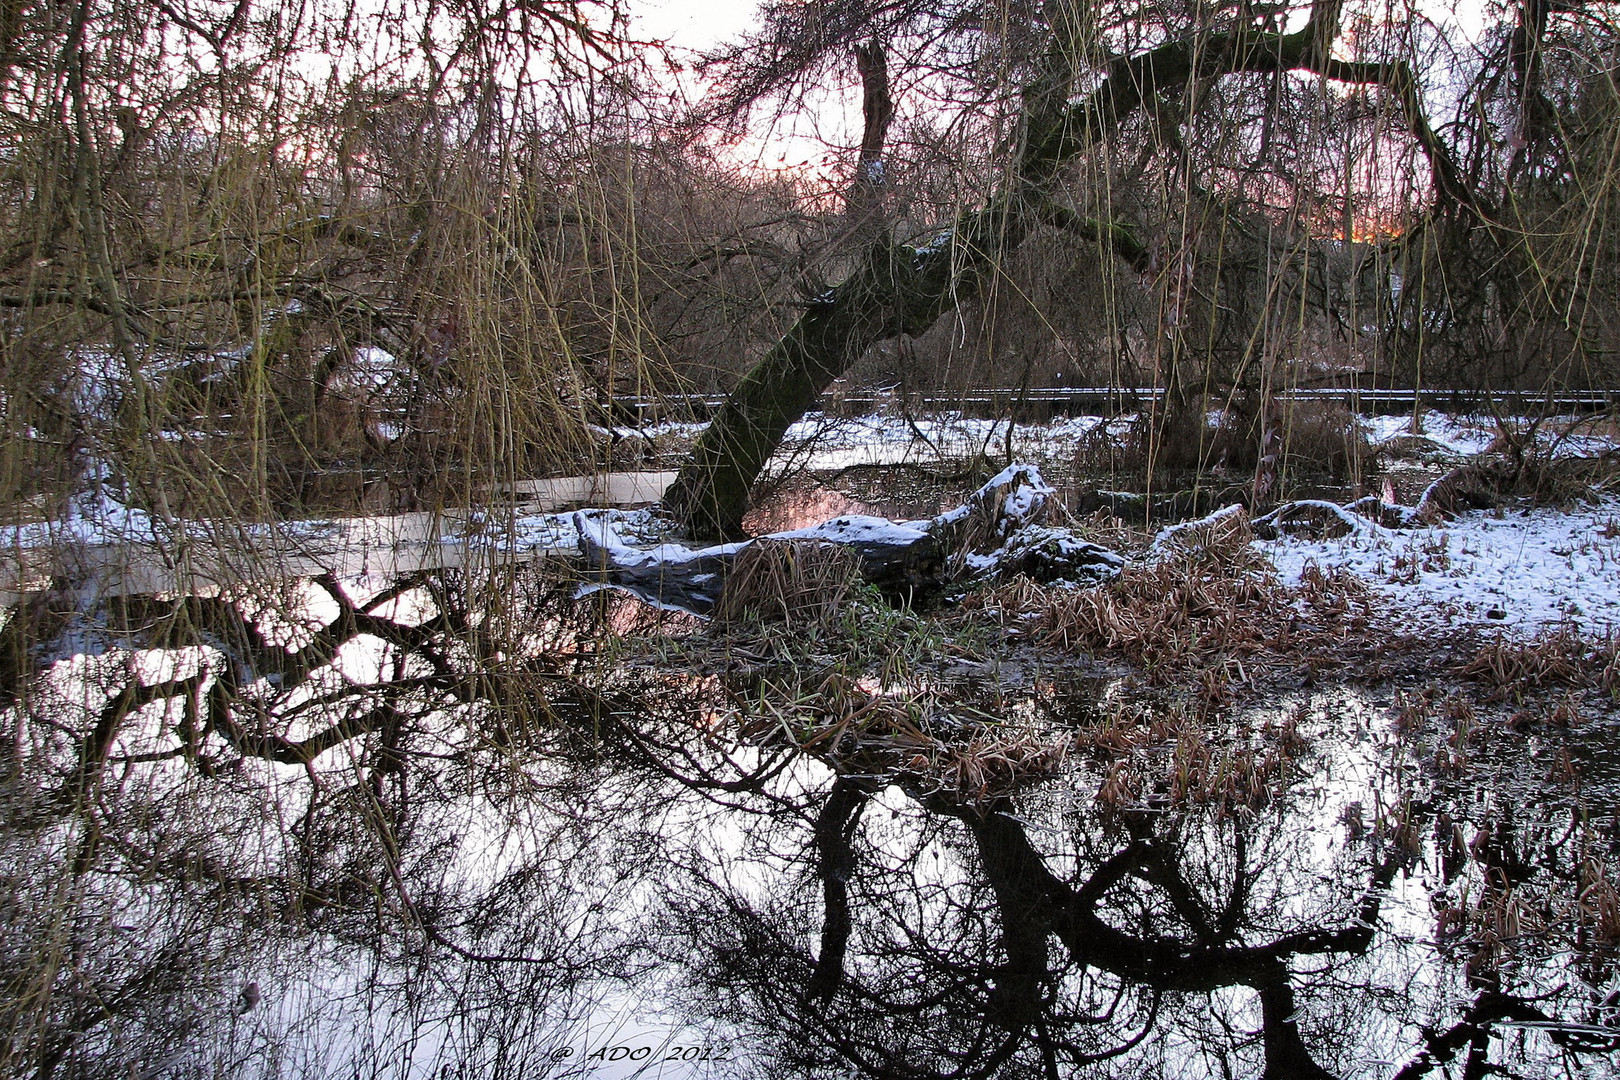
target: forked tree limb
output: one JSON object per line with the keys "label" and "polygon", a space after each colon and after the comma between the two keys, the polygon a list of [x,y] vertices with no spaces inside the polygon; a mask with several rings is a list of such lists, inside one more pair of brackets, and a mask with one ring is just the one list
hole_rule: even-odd
{"label": "forked tree limb", "polygon": [[1074,72],[1047,67],[1025,92],[1024,140],[1012,180],[982,207],[964,213],[931,244],[915,248],[877,239],[848,278],[812,301],[803,315],[743,378],[698,441],[664,502],[695,537],[740,537],[750,489],[790,426],[812,407],[825,389],[871,346],[884,340],[923,333],[947,312],[976,298],[999,264],[1037,223],[1060,225],[1092,236],[1118,256],[1137,263],[1145,250],[1128,228],[1117,223],[1090,222],[1054,203],[1050,189],[1065,164],[1109,138],[1124,120],[1156,95],[1199,81],[1232,75],[1304,70],[1330,80],[1382,86],[1398,98],[1410,130],[1428,159],[1439,194],[1485,220],[1489,210],[1465,182],[1452,154],[1424,116],[1415,78],[1406,63],[1352,63],[1332,58],[1342,0],[1316,0],[1305,27],[1289,35],[1245,25],[1193,41],[1178,40],[1112,63],[1101,83],[1079,103],[1067,105]]}

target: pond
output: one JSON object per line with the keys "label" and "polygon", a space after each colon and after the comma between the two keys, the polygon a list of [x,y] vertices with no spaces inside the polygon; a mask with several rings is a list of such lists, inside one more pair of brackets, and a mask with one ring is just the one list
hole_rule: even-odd
{"label": "pond", "polygon": [[1620,1040],[1620,736],[1602,686],[1507,693],[1435,653],[1402,667],[1305,668],[1249,651],[1225,684],[1164,651],[1137,665],[1053,645],[983,603],[917,613],[860,592],[840,612],[716,627],[605,592],[576,600],[573,581],[551,564],[299,580],[208,597],[35,597],[0,633],[7,739],[0,753],[5,1073],[30,1076],[821,1077],[1610,1075]]}

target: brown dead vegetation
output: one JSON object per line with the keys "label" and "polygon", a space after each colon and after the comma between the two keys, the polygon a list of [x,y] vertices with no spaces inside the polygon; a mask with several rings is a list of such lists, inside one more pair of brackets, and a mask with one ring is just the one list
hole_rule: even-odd
{"label": "brown dead vegetation", "polygon": [[1236,686],[1253,683],[1279,662],[1316,669],[1389,647],[1390,634],[1377,625],[1372,593],[1354,575],[1308,569],[1299,586],[1284,585],[1266,560],[1248,546],[1252,536],[1246,516],[1237,511],[1172,535],[1158,559],[1132,566],[1109,588],[1086,590],[1043,588],[1020,581],[986,593],[978,602],[1044,645],[1071,651],[1087,651],[1116,657],[1146,669],[1152,677],[1181,677],[1196,671],[1209,676],[1198,683],[1201,696],[1215,705]]}
{"label": "brown dead vegetation", "polygon": [[1259,463],[1267,432],[1273,436],[1271,448],[1284,492],[1296,481],[1357,481],[1375,454],[1361,422],[1348,408],[1333,402],[1294,402],[1267,421],[1253,395],[1240,395],[1202,396],[1183,407],[1164,414],[1145,413],[1133,421],[1118,420],[1097,425],[1077,440],[1073,464],[1079,474],[1163,478],[1169,473],[1190,472],[1248,480]]}
{"label": "brown dead vegetation", "polygon": [[1573,857],[1569,866],[1540,877],[1522,873],[1524,851],[1501,826],[1479,828],[1470,839],[1462,823],[1437,822],[1437,841],[1452,864],[1473,863],[1479,877],[1453,894],[1439,893],[1435,897],[1436,939],[1446,948],[1465,953],[1468,970],[1477,977],[1494,978],[1520,955],[1527,941],[1539,940],[1575,950],[1577,970],[1600,981],[1612,976],[1613,950],[1620,945],[1620,891],[1615,884],[1616,864],[1603,850],[1608,841],[1587,827],[1565,838]]}
{"label": "brown dead vegetation", "polygon": [[1595,640],[1582,636],[1573,624],[1564,624],[1545,630],[1527,642],[1500,636],[1482,646],[1472,658],[1458,668],[1459,674],[1492,688],[1492,700],[1518,699],[1526,692],[1562,687],[1600,690],[1611,695],[1620,689],[1620,640],[1610,635]]}
{"label": "brown dead vegetation", "polygon": [[883,778],[898,781],[924,795],[941,795],[958,802],[983,803],[1059,774],[1067,758],[1071,741],[1069,736],[999,721],[927,692],[895,693],[867,689],[857,681],[834,672],[806,698],[786,686],[762,686],[743,719],[740,736],[765,747],[788,744],[824,762],[842,776]]}
{"label": "brown dead vegetation", "polygon": [[1074,735],[1073,750],[1093,756],[1101,774],[1094,800],[1106,809],[1127,810],[1145,805],[1165,807],[1208,807],[1221,819],[1242,808],[1256,810],[1282,796],[1300,772],[1297,763],[1309,750],[1309,741],[1301,731],[1305,709],[1296,709],[1280,720],[1235,734],[1225,724],[1216,729],[1185,705],[1151,706],[1141,703],[1118,702],[1098,723],[1080,728]]}
{"label": "brown dead vegetation", "polygon": [[1295,402],[1282,419],[1284,460],[1287,472],[1292,475],[1317,475],[1324,472],[1333,479],[1353,481],[1361,478],[1374,457],[1374,451],[1360,418],[1345,406],[1332,402]]}
{"label": "brown dead vegetation", "polygon": [[719,624],[766,621],[826,627],[836,618],[860,583],[859,557],[846,546],[816,541],[757,539],[740,553],[728,577],[713,616]]}

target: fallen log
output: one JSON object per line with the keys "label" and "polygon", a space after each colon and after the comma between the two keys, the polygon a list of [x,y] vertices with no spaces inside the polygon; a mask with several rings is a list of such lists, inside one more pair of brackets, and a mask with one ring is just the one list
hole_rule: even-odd
{"label": "fallen log", "polygon": [[1598,497],[1584,472],[1592,467],[1588,459],[1564,459],[1533,467],[1506,459],[1484,459],[1451,469],[1425,489],[1415,506],[1406,506],[1372,494],[1342,505],[1322,500],[1303,499],[1285,503],[1251,523],[1256,537],[1270,541],[1284,535],[1308,539],[1335,539],[1363,531],[1370,525],[1392,530],[1399,530],[1435,526],[1470,510],[1497,509],[1521,500],[1531,503],[1594,500]]}
{"label": "fallen log", "polygon": [[1043,525],[1052,492],[1033,465],[1012,465],[984,485],[961,506],[929,520],[902,522],[864,515],[846,515],[806,528],[776,533],[750,540],[695,549],[669,543],[639,549],[623,542],[608,523],[579,513],[575,518],[588,588],[608,587],[627,591],[656,606],[708,616],[715,610],[735,562],[750,545],[761,542],[840,546],[854,554],[861,579],[892,596],[911,598],[982,576],[1024,573],[1040,580],[1098,584],[1115,578],[1124,566],[1124,558],[1065,529]]}

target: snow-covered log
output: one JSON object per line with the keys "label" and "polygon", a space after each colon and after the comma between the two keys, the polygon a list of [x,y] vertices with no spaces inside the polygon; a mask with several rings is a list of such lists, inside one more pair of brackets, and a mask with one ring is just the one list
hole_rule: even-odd
{"label": "snow-covered log", "polygon": [[1303,499],[1288,502],[1252,522],[1255,535],[1263,539],[1274,539],[1280,535],[1299,535],[1320,538],[1338,538],[1364,531],[1368,528],[1368,517],[1360,516],[1359,508],[1354,510],[1326,500]]}
{"label": "snow-covered log", "polygon": [[[1125,565],[1122,557],[1065,529],[1041,525],[1052,492],[1033,465],[1012,465],[990,480],[959,507],[929,520],[902,522],[862,515],[846,515],[806,528],[777,533],[761,539],[839,545],[854,551],[864,580],[896,595],[914,595],[983,575],[1024,573],[1044,581],[1070,580],[1091,585],[1113,579]],[[580,513],[575,518],[585,570],[593,586],[624,589],[657,606],[708,616],[718,602],[729,568],[753,540],[694,549],[674,543],[639,549],[624,542],[606,522]]]}

